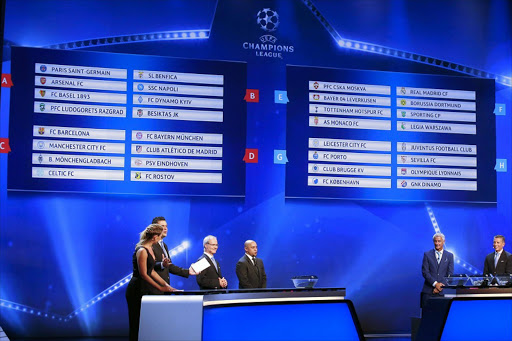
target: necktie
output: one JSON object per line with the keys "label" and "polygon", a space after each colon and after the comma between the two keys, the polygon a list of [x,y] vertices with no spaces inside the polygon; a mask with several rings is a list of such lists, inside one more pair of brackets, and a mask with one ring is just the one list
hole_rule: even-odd
{"label": "necktie", "polygon": [[257,266],[256,265],[256,257],[254,257],[252,258],[253,262],[253,263],[257,273],[259,274],[259,270]]}
{"label": "necktie", "polygon": [[496,252],[495,254],[494,261],[495,268],[496,268],[499,257],[499,253]]}
{"label": "necktie", "polygon": [[438,263],[439,265],[441,258],[441,253],[438,251],[436,251],[437,264]]}
{"label": "necktie", "polygon": [[163,251],[163,255],[165,258],[169,258],[163,243],[163,241],[162,241],[159,243]]}
{"label": "necktie", "polygon": [[215,259],[212,255],[211,259],[217,271],[218,271],[218,267]]}

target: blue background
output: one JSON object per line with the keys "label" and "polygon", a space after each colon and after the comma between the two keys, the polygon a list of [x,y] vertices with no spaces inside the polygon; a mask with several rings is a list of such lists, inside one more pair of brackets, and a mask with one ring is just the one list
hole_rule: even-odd
{"label": "blue background", "polygon": [[[286,64],[441,75],[489,77],[493,74],[510,77],[512,70],[511,5],[508,1],[431,1],[425,2],[361,0],[333,1],[132,1],[25,1],[7,0],[2,71],[9,74],[11,66],[10,46],[42,47],[99,38],[199,29],[208,32],[207,39],[159,39],[149,35],[144,41],[113,39],[97,46],[70,44],[69,49],[76,50],[247,62],[247,88],[260,90],[260,102],[247,104],[246,148],[259,148],[259,163],[245,165],[245,198],[27,192],[7,192],[7,168],[10,155],[0,154],[0,324],[9,336],[126,335],[128,319],[123,286],[87,307],[85,302],[131,273],[131,258],[138,233],[157,215],[166,216],[170,229],[166,242],[171,248],[189,240],[190,247],[172,258],[177,265],[187,266],[202,253],[201,239],[208,234],[217,235],[220,246],[217,259],[221,262],[230,288],[237,287],[235,264],[243,253],[243,242],[249,238],[258,241],[259,255],[265,262],[269,287],[290,287],[292,275],[319,275],[318,287],[347,287],[347,298],[353,301],[365,333],[409,333],[410,317],[419,314],[419,294],[422,284],[420,267],[423,252],[432,247],[431,238],[437,226],[446,236],[448,249],[456,254],[455,273],[482,271],[484,256],[492,250],[492,235],[503,234],[507,239],[506,251],[512,243],[512,209],[510,172],[496,174],[497,204],[331,200],[309,199],[285,200],[285,165],[273,163],[273,149],[287,149],[287,104],[274,104],[274,90],[286,90]],[[485,138],[496,143],[496,157],[511,160],[511,87],[496,81],[496,102],[507,104],[508,115],[496,117],[496,135]],[[244,42],[255,43],[265,34],[272,34],[280,45],[293,46],[293,52],[283,52],[282,59],[257,57],[254,50],[244,49]],[[264,8],[271,8],[279,13],[280,24],[275,32],[265,32],[256,22],[256,14]],[[14,138],[9,130],[9,89],[2,87],[0,136]],[[340,38],[380,45],[383,52],[372,53],[338,44]],[[194,279],[174,277],[171,285],[185,289],[198,289]],[[393,49],[408,51],[419,58],[408,58],[392,53]],[[70,321],[63,320],[77,309],[77,313]]]}
{"label": "blue background", "polygon": [[[203,312],[203,341],[236,341],[240,340],[257,341],[264,340],[268,335],[272,335],[272,340],[322,340],[326,341],[331,340],[356,341],[360,340],[348,303],[344,302],[311,302],[307,303],[250,305],[232,306],[213,306],[205,308]],[[258,327],[248,331],[247,324]]]}
{"label": "blue background", "polygon": [[[469,300],[454,300],[451,305],[442,333],[440,340],[460,341],[485,340],[493,340],[498,333],[500,339],[507,340],[512,339],[512,325],[510,322],[512,319],[512,300],[508,299],[503,299],[499,300],[477,300],[473,301]],[[482,312],[496,312],[492,314],[482,314]],[[497,333],[496,326],[501,329]],[[466,327],[460,328],[461,324]]]}

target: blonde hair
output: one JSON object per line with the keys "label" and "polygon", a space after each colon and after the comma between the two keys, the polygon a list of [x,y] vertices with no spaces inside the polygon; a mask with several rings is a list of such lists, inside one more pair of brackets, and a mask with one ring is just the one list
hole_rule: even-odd
{"label": "blonde hair", "polygon": [[161,225],[157,224],[151,224],[145,228],[140,234],[140,238],[138,243],[136,244],[136,248],[140,246],[144,243],[150,240],[156,235],[161,235],[163,231],[163,227]]}

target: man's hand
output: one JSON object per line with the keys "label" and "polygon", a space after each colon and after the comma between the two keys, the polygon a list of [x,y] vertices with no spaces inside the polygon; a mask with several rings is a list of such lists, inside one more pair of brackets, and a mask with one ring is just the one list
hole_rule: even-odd
{"label": "man's hand", "polygon": [[434,294],[439,294],[440,291],[436,288],[434,288],[433,291]]}
{"label": "man's hand", "polygon": [[222,288],[226,288],[228,284],[227,285],[227,280],[224,278],[219,278],[219,283]]}
{"label": "man's hand", "polygon": [[443,290],[444,284],[439,282],[435,284],[435,290],[437,290],[437,293],[441,292]]}
{"label": "man's hand", "polygon": [[195,272],[192,267],[191,265],[188,270],[189,270],[189,275],[196,275],[200,274],[200,270],[199,272]]}
{"label": "man's hand", "polygon": [[168,266],[172,263],[171,262],[170,258],[164,257],[162,261],[163,266],[166,267],[170,267]]}

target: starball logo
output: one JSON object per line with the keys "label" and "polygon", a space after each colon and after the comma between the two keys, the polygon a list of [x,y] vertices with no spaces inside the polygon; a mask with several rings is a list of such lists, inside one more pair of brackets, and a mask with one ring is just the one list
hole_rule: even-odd
{"label": "starball logo", "polygon": [[257,22],[264,31],[271,32],[275,31],[279,25],[279,17],[278,13],[268,8],[264,8],[266,9],[260,10],[257,14]]}
{"label": "starball logo", "polygon": [[257,12],[255,23],[266,33],[260,37],[258,42],[243,42],[242,47],[246,50],[254,51],[255,55],[259,57],[274,58],[283,59],[285,53],[294,53],[294,45],[286,45],[276,44],[278,39],[269,32],[275,34],[280,24],[280,18],[277,12],[269,8],[265,8]]}

